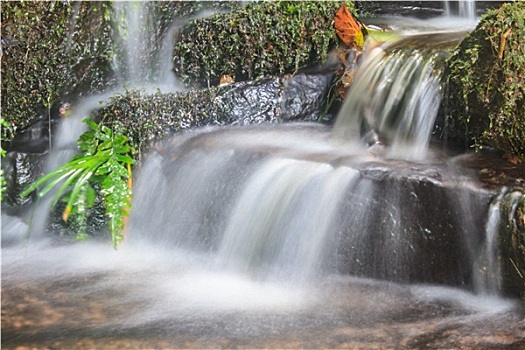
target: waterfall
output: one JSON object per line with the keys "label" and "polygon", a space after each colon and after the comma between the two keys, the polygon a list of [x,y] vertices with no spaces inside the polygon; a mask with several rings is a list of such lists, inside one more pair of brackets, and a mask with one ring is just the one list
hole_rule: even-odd
{"label": "waterfall", "polygon": [[307,281],[322,271],[323,263],[326,259],[326,245],[335,240],[335,229],[339,205],[350,183],[357,180],[359,174],[356,170],[344,167],[335,168],[327,164],[306,161],[276,158],[269,160],[256,170],[239,196],[228,220],[218,252],[218,263],[244,272],[260,272],[261,267],[265,269],[264,274],[272,274],[279,278],[288,280]]}
{"label": "waterfall", "polygon": [[[334,137],[339,141],[358,145],[363,137],[365,142],[371,144],[379,139],[382,143],[388,143],[388,150],[387,157],[415,160],[421,160],[425,158],[431,133],[441,100],[439,72],[434,70],[435,55],[416,51],[409,51],[400,50],[389,54],[381,48],[376,48],[367,54],[364,61],[357,73],[346,97],[334,127]],[[377,134],[370,141],[364,133],[371,133]]]}
{"label": "waterfall", "polygon": [[479,280],[475,281],[478,291],[490,294],[497,294],[501,286],[501,275],[500,266],[497,260],[497,247],[499,228],[501,218],[501,201],[506,191],[505,187],[499,196],[490,204],[488,216],[485,225],[485,240],[483,250],[484,254],[481,255],[478,264],[475,265],[477,269],[481,270],[481,273],[477,274]]}
{"label": "waterfall", "polygon": [[448,17],[452,17],[464,19],[470,21],[475,21],[477,16],[476,11],[476,0],[468,0],[452,1],[448,0],[444,1],[445,15]]}
{"label": "waterfall", "polygon": [[477,290],[478,273],[477,260],[483,250],[485,230],[475,223],[485,221],[491,194],[467,183],[458,170],[434,165],[412,165],[404,170],[396,161],[380,161],[360,148],[353,149],[333,143],[329,129],[320,126],[296,124],[277,127],[246,127],[202,130],[175,136],[158,145],[137,174],[132,210],[129,221],[128,243],[133,246],[155,245],[206,256],[213,268],[245,275],[255,280],[285,281],[301,285],[310,283],[327,274],[340,273],[400,282],[423,282],[471,286]]}
{"label": "waterfall", "polygon": [[172,70],[172,64],[171,53],[174,37],[173,33],[174,27],[171,20],[159,20],[158,12],[163,13],[159,9],[164,3],[144,1],[129,2],[125,1],[117,1],[112,4],[114,10],[113,23],[115,30],[115,35],[113,39],[115,43],[115,50],[118,54],[114,57],[113,66],[120,83],[126,87],[135,88],[144,88],[154,91],[159,88],[166,92],[180,91],[181,87],[178,83]]}

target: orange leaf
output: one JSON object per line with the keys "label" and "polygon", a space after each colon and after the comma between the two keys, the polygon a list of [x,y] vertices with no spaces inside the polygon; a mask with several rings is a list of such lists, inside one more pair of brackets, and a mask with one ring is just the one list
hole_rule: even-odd
{"label": "orange leaf", "polygon": [[335,17],[334,26],[336,30],[338,36],[343,42],[345,44],[350,47],[362,47],[364,44],[364,36],[360,25],[353,16],[348,9],[344,3],[337,12]]}

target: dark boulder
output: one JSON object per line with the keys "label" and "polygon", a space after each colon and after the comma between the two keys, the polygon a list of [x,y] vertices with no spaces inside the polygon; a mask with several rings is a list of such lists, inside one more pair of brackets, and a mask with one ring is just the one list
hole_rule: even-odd
{"label": "dark boulder", "polygon": [[334,78],[334,71],[326,71],[321,73],[301,73],[292,76],[276,77],[269,77],[253,81],[241,82],[219,87],[178,93],[158,93],[151,95],[135,90],[114,97],[109,105],[96,112],[95,119],[120,125],[127,135],[134,143],[137,149],[141,149],[171,133],[191,128],[212,125],[244,125],[257,123],[317,120],[324,116],[328,93]]}

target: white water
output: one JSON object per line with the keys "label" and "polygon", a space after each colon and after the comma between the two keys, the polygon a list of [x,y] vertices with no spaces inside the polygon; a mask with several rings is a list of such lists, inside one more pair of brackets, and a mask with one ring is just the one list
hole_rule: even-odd
{"label": "white water", "polygon": [[[379,182],[367,180],[365,173],[391,167],[393,177],[407,165],[381,161],[360,149],[351,150],[331,144],[329,130],[318,125],[287,125],[277,130],[272,126],[261,127],[201,130],[181,135],[159,146],[136,174],[134,204],[124,242],[116,252],[107,241],[58,244],[44,240],[2,248],[3,289],[14,303],[12,292],[22,287],[18,304],[24,305],[28,290],[35,305],[47,305],[45,299],[50,301],[64,317],[57,322],[59,331],[49,330],[39,319],[39,308],[23,314],[33,325],[4,336],[6,344],[19,344],[16,335],[41,342],[52,338],[67,343],[67,339],[107,337],[107,332],[123,338],[160,339],[171,342],[166,347],[212,347],[229,338],[229,346],[276,347],[263,342],[276,338],[293,347],[295,337],[306,347],[317,348],[327,344],[337,345],[342,339],[354,339],[365,331],[387,329],[395,335],[385,346],[395,346],[397,338],[424,327],[428,333],[437,328],[458,329],[470,324],[486,335],[496,331],[491,327],[498,318],[515,320],[515,302],[444,285],[390,283],[390,279],[407,279],[411,270],[407,264],[427,264],[442,240],[435,227],[453,224],[442,217],[435,217],[438,226],[406,227],[404,207],[423,200],[419,192],[411,194],[407,203],[398,187],[381,187]],[[342,255],[357,267],[359,278],[337,272],[343,267],[337,259]],[[429,169],[411,169],[406,178],[424,178]],[[454,182],[454,175],[441,168],[444,183]],[[3,231],[19,231],[24,225],[3,226]],[[421,242],[430,242],[430,251],[419,251]],[[449,235],[474,233],[466,229]],[[419,230],[427,232],[430,237],[422,239]],[[82,322],[80,331],[75,322]],[[439,274],[448,273],[440,267]]]}
{"label": "white water", "polygon": [[401,51],[388,55],[383,48],[375,48],[366,54],[364,61],[357,73],[346,97],[334,127],[334,136],[338,141],[350,144],[357,144],[362,142],[364,127],[366,132],[372,130],[379,134],[379,139],[384,143],[388,143],[386,157],[411,160],[423,160],[426,156],[430,137],[441,99],[440,90],[440,81],[437,73],[433,70],[434,59],[424,58],[422,53],[413,50],[407,51]]}
{"label": "white water", "polygon": [[[454,18],[469,21],[475,21],[477,17],[476,10],[476,0],[461,0],[459,1],[444,1],[445,11],[445,15],[450,18]],[[457,3],[457,6],[456,6],[452,3]]]}

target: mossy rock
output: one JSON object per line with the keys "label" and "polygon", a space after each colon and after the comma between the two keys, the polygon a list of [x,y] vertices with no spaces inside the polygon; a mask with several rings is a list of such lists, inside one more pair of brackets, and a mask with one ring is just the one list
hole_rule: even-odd
{"label": "mossy rock", "polygon": [[445,95],[443,101],[443,114],[438,123],[439,133],[450,140],[461,142],[480,148],[488,146],[525,158],[525,2],[514,2],[503,5],[498,10],[489,10],[482,18],[476,29],[465,38],[447,62]]}
{"label": "mossy rock", "polygon": [[[64,97],[81,91],[87,94],[102,90],[111,84],[110,66],[111,26],[108,17],[103,14],[110,10],[108,2],[28,2],[5,2],[2,6],[2,118],[8,122],[15,133],[26,127],[39,115],[56,114],[57,105]],[[8,140],[11,136],[3,134],[1,139]]]}
{"label": "mossy rock", "polygon": [[516,188],[504,196],[501,203],[501,218],[499,230],[500,255],[499,260],[502,270],[502,284],[504,293],[513,296],[521,296],[525,301],[525,188]]}
{"label": "mossy rock", "polygon": [[[293,73],[303,66],[326,61],[329,49],[338,43],[333,25],[334,17],[342,2],[309,1],[299,2],[276,1],[274,2],[253,2],[245,6],[236,6],[228,14],[216,14],[207,18],[195,20],[182,29],[174,47],[174,70],[187,84],[195,83],[206,87],[218,85],[222,75],[229,75],[236,81],[251,80],[268,75],[281,75],[285,73]],[[353,4],[347,1],[350,10],[354,10]]]}
{"label": "mossy rock", "polygon": [[[333,82],[334,73],[318,73],[306,74],[302,73],[294,76],[274,77],[266,77],[252,81],[240,82],[224,86],[176,93],[162,93],[148,94],[140,90],[133,90],[114,96],[107,106],[95,112],[93,119],[109,125],[129,138],[136,149],[140,151],[147,150],[150,145],[169,134],[192,128],[207,126],[242,125],[264,123],[284,122],[296,120],[309,121],[321,119],[325,112],[328,92]],[[141,160],[141,153],[138,153],[137,160]]]}

